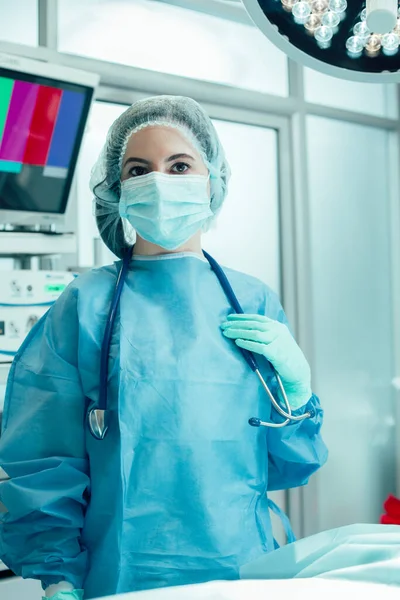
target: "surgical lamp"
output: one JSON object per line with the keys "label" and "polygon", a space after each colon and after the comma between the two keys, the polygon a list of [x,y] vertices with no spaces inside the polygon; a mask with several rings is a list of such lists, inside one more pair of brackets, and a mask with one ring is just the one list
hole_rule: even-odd
{"label": "surgical lamp", "polygon": [[400,82],[400,17],[399,2],[395,0],[310,0],[242,0],[247,11],[257,27],[278,47],[294,60],[326,74],[346,79],[369,82]]}

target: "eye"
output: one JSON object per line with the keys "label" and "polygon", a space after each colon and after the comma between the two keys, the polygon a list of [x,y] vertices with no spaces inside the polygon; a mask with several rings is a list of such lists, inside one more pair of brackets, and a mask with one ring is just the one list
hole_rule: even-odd
{"label": "eye", "polygon": [[148,170],[147,171],[146,167],[140,166],[135,166],[129,170],[129,176],[132,177],[139,177],[144,175],[147,174]]}
{"label": "eye", "polygon": [[182,174],[186,173],[191,167],[187,163],[179,162],[177,163],[175,163],[171,168],[171,170],[173,173]]}

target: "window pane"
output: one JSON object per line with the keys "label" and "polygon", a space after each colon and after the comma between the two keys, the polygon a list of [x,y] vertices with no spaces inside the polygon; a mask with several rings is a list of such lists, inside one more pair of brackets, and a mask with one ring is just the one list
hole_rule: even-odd
{"label": "window pane", "polygon": [[0,41],[16,43],[21,43],[27,45],[38,46],[38,8],[36,0],[18,0],[18,2],[10,2],[10,0],[0,0]]}
{"label": "window pane", "polygon": [[384,117],[397,118],[397,111],[396,84],[374,84],[355,82],[340,79],[328,76],[317,71],[305,68],[304,73],[305,95],[306,101],[313,103]]}
{"label": "window pane", "polygon": [[[117,117],[127,108],[125,105],[99,102],[95,102],[92,107],[88,125],[80,153],[76,174],[77,180],[78,215],[78,266],[94,266],[94,239],[100,237],[93,214],[93,196],[89,188],[89,182],[91,170],[100,153],[105,141],[108,130]],[[98,246],[101,256],[98,263],[107,264],[112,263],[115,258],[102,242]]]}
{"label": "window pane", "polygon": [[59,50],[108,61],[191,78],[210,81],[283,96],[288,94],[287,63],[285,55],[275,48],[259,30],[249,25],[242,24],[155,1],[142,0],[59,0]]}
{"label": "window pane", "polygon": [[216,257],[222,264],[247,273],[262,280],[278,293],[280,286],[279,201],[278,178],[277,132],[272,129],[225,121],[213,120],[226,152],[232,172],[228,195],[223,208],[214,226],[204,237],[204,248]]}
{"label": "window pane", "polygon": [[378,523],[384,499],[394,491],[396,475],[395,416],[391,383],[394,363],[391,281],[391,269],[389,183],[392,176],[389,171],[390,157],[389,133],[378,129],[311,116],[307,120],[310,197],[310,224],[311,228],[313,321],[315,357],[314,369],[315,387],[321,398],[325,412],[323,435],[330,452],[329,460],[318,475],[318,498],[314,501],[319,511],[319,530],[326,530],[353,523]]}
{"label": "window pane", "polygon": [[[228,195],[221,212],[214,226],[203,238],[203,247],[223,265],[249,274],[262,280],[279,294],[280,288],[280,252],[279,207],[278,156],[277,132],[273,129],[217,120],[213,120],[227,155],[232,172]],[[271,513],[274,534],[279,544],[284,544],[286,539],[280,519]],[[278,504],[283,510],[287,510],[284,491],[268,493],[271,500]]]}

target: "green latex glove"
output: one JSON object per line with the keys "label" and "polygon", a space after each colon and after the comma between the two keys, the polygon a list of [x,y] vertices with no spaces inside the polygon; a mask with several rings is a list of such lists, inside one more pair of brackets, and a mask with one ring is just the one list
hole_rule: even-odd
{"label": "green latex glove", "polygon": [[234,340],[239,347],[264,356],[273,366],[280,376],[286,392],[291,409],[296,410],[307,404],[312,395],[311,386],[311,374],[309,365],[303,353],[292,336],[287,326],[262,315],[233,314],[228,316],[228,320],[221,327],[225,336]]}
{"label": "green latex glove", "polygon": [[54,595],[49,598],[47,598],[43,597],[42,600],[83,600],[83,590],[75,590],[71,591],[62,591],[58,592]]}

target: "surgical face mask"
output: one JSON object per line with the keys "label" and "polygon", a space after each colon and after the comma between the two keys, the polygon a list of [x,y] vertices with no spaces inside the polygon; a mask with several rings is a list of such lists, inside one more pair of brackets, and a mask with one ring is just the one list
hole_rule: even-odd
{"label": "surgical face mask", "polygon": [[119,209],[120,215],[128,220],[132,226],[143,239],[169,250],[174,250],[189,240],[213,214],[210,208],[210,199],[208,189],[208,177],[197,175],[170,175],[157,172],[153,172],[146,175],[130,179],[122,182]]}

